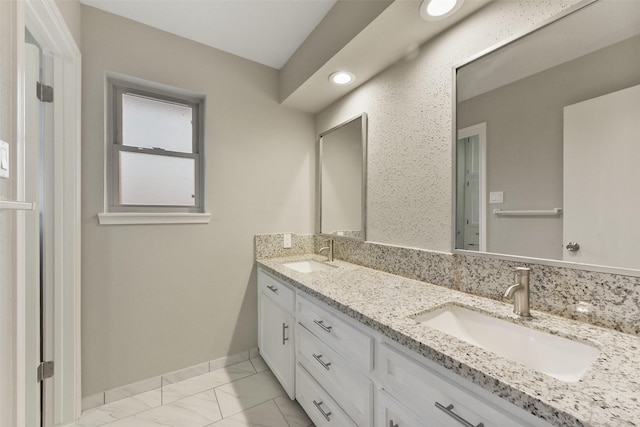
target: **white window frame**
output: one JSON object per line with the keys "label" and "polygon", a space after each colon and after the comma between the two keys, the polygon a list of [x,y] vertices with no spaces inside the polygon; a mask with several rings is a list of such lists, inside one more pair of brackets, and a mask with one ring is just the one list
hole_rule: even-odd
{"label": "white window frame", "polygon": [[[127,224],[209,223],[211,215],[205,212],[204,182],[204,97],[191,94],[181,90],[135,79],[126,79],[107,76],[106,84],[105,165],[105,211],[98,215],[100,224],[106,225]],[[122,205],[119,200],[119,153],[123,151],[195,159],[195,206],[140,205]],[[170,102],[191,107],[193,111],[193,146],[192,153],[185,153],[153,148],[154,149],[122,145],[122,98],[123,94],[133,94],[164,102]]]}

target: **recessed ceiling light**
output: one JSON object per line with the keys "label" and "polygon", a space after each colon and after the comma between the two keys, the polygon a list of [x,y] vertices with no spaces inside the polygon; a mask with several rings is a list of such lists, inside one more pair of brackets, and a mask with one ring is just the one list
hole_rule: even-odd
{"label": "recessed ceiling light", "polygon": [[354,79],[356,77],[352,74],[348,72],[343,71],[339,71],[331,74],[329,77],[330,82],[337,85],[345,85],[351,83]]}
{"label": "recessed ceiling light", "polygon": [[461,7],[463,0],[424,0],[420,7],[420,14],[422,18],[428,21],[442,19],[453,14]]}

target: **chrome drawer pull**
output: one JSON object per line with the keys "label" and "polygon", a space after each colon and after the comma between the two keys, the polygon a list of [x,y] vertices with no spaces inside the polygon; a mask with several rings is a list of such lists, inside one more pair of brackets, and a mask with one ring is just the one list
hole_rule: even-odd
{"label": "chrome drawer pull", "polygon": [[475,426],[457,414],[451,411],[454,409],[454,405],[450,404],[446,407],[438,402],[435,402],[435,406],[453,418],[466,427],[484,427],[484,423],[480,423]]}
{"label": "chrome drawer pull", "polygon": [[282,345],[284,346],[286,341],[289,339],[286,336],[286,329],[288,329],[288,326],[284,323],[282,323]]}
{"label": "chrome drawer pull", "polygon": [[325,331],[327,332],[331,332],[332,328],[332,326],[325,325],[323,320],[317,321],[319,320],[314,320],[313,322],[319,326]]}
{"label": "chrome drawer pull", "polygon": [[323,355],[318,355],[314,353],[313,356],[326,370],[330,370],[330,368],[331,362],[327,363],[321,360],[322,356]]}
{"label": "chrome drawer pull", "polygon": [[273,292],[276,293],[278,292],[278,288],[274,287],[276,286],[268,285],[267,288]]}
{"label": "chrome drawer pull", "polygon": [[389,427],[399,427],[398,424],[393,422],[393,420],[390,420],[389,423]]}
{"label": "chrome drawer pull", "polygon": [[330,421],[330,417],[328,417],[332,414],[331,411],[327,412],[326,412],[322,409],[320,405],[324,404],[323,403],[322,401],[318,402],[315,400],[313,400],[313,402],[316,407],[324,417],[327,421]]}

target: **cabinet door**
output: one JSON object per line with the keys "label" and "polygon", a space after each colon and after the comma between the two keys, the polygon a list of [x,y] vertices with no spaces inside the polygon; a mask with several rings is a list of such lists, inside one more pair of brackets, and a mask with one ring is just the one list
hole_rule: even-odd
{"label": "cabinet door", "polygon": [[379,348],[376,363],[379,369],[380,377],[384,388],[400,402],[422,418],[426,420],[433,420],[433,425],[440,427],[458,427],[462,425],[477,426],[481,424],[485,427],[521,426],[525,424],[481,397],[439,374],[383,343]]}
{"label": "cabinet door", "polygon": [[373,388],[370,379],[354,368],[340,355],[300,325],[296,326],[296,345],[297,349],[296,358],[298,363],[303,366],[322,388],[325,389],[359,427],[372,427],[372,412]]}
{"label": "cabinet door", "polygon": [[313,303],[307,298],[298,295],[296,316],[299,323],[323,341],[365,373],[369,372],[373,366],[373,339],[369,334],[362,332],[359,328],[352,326],[354,322],[347,319],[337,313],[332,313],[326,305],[320,305]]}
{"label": "cabinet door", "polygon": [[383,390],[378,390],[377,413],[377,418],[376,427],[423,427],[426,425],[435,425],[435,422],[419,421],[417,416],[413,414],[399,403]]}
{"label": "cabinet door", "polygon": [[313,422],[316,427],[358,427],[332,398],[314,379],[306,370],[306,369],[298,363],[296,379],[297,400]]}
{"label": "cabinet door", "polygon": [[295,369],[294,360],[294,329],[295,323],[293,317],[268,297],[261,293],[258,294],[259,311],[259,345],[261,355],[283,387],[291,399],[295,399],[294,382],[294,373]]}

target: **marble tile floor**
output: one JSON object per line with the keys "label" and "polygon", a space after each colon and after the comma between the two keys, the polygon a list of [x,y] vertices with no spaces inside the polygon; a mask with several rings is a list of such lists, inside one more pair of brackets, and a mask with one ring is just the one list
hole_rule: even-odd
{"label": "marble tile floor", "polygon": [[296,401],[291,401],[261,358],[257,357],[243,362],[167,385],[157,389],[120,400],[85,411],[77,422],[66,427],[261,427],[313,427],[312,422]]}

